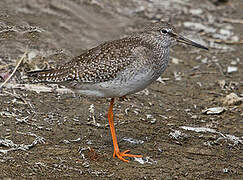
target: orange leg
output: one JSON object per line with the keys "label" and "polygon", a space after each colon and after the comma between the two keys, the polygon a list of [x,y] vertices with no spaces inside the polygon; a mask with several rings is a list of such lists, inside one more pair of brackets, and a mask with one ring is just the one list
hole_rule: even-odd
{"label": "orange leg", "polygon": [[116,136],[114,124],[113,117],[113,110],[112,112],[114,102],[114,98],[112,98],[110,104],[109,110],[108,113],[108,117],[111,133],[113,142],[114,150],[113,157],[117,156],[118,158],[119,159],[125,162],[130,162],[122,157],[143,157],[140,155],[126,154],[131,150],[126,150],[122,152],[120,152],[117,141],[117,137]]}

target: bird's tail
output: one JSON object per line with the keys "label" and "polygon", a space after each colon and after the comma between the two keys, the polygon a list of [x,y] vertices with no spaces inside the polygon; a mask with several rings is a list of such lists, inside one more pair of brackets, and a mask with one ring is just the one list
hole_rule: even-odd
{"label": "bird's tail", "polygon": [[57,69],[50,69],[46,70],[42,70],[32,71],[27,72],[27,76],[28,76],[30,81],[33,83],[45,82],[52,83],[56,83],[64,80],[63,77],[64,79],[65,70]]}

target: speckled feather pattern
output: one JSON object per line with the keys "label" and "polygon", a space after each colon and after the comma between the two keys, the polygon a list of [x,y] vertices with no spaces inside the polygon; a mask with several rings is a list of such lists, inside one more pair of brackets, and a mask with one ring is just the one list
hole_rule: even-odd
{"label": "speckled feather pattern", "polygon": [[116,77],[117,72],[124,70],[127,66],[131,64],[140,55],[143,60],[141,60],[141,66],[150,58],[151,54],[150,50],[146,46],[139,37],[129,37],[123,39],[105,43],[95,48],[88,50],[81,55],[76,57],[71,61],[55,69],[40,71],[35,71],[31,73],[37,77],[32,81],[39,82],[60,82],[74,80],[85,83],[89,83],[104,82]]}
{"label": "speckled feather pattern", "polygon": [[[79,90],[81,94],[94,95],[99,94],[98,96],[109,97],[110,92],[111,97],[124,95],[136,92],[143,89],[158,78],[167,67],[169,56],[169,49],[172,39],[168,36],[163,35],[160,31],[162,28],[166,28],[170,31],[175,30],[172,26],[165,22],[159,22],[147,26],[144,31],[122,39],[104,43],[83,53],[67,63],[54,69],[30,72],[28,74],[33,82],[57,83],[61,83],[68,87]],[[124,86],[124,93],[116,92],[117,91],[122,91]],[[95,93],[90,93],[86,91],[92,91],[93,88]],[[113,92],[109,91],[109,87],[113,89]],[[134,87],[132,83],[137,84]],[[138,79],[140,83],[136,83]],[[143,78],[140,82],[140,77]]]}

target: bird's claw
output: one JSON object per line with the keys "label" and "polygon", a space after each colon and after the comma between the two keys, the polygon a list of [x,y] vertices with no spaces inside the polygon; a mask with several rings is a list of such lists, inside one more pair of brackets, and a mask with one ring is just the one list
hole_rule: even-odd
{"label": "bird's claw", "polygon": [[117,155],[117,158],[125,162],[130,162],[123,157],[138,157],[138,158],[142,157],[142,155],[138,155],[128,154],[126,153],[130,152],[130,150],[126,150],[122,152],[118,151],[114,151],[113,155],[114,159]]}

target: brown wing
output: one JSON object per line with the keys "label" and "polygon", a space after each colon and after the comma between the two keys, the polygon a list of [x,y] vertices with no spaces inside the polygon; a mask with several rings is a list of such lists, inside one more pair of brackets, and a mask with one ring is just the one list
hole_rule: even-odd
{"label": "brown wing", "polygon": [[39,71],[29,72],[28,75],[33,78],[32,82],[38,82],[61,83],[65,81],[77,81],[85,83],[91,83],[102,82],[107,81],[114,78],[118,72],[123,70],[138,59],[144,58],[149,51],[148,49],[143,46],[141,41],[138,37],[130,38],[132,37],[105,43],[89,50],[78,56],[69,62],[55,69]]}

